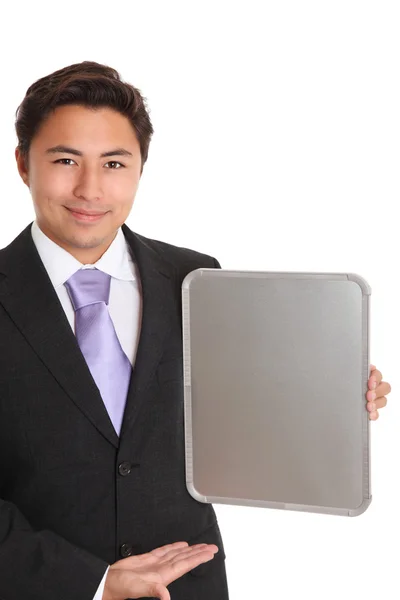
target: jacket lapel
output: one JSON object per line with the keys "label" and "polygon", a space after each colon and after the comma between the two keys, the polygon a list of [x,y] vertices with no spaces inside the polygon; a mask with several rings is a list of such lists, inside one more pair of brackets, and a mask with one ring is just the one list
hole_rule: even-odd
{"label": "jacket lapel", "polygon": [[0,282],[0,302],[29,344],[71,399],[108,441],[117,447],[119,442],[98,389],[92,377],[66,316],[37,251],[31,235],[31,224],[11,244],[0,253],[0,273],[6,276]]}
{"label": "jacket lapel", "polygon": [[145,396],[144,392],[153,379],[157,366],[162,354],[165,341],[171,328],[172,318],[172,312],[177,310],[176,301],[176,288],[177,282],[176,271],[172,264],[165,262],[147,243],[146,239],[132,232],[127,226],[123,225],[122,230],[131,248],[134,259],[138,267],[140,277],[142,293],[142,318],[141,329],[136,357],[127,397],[126,407],[121,432],[121,438],[126,435],[133,426],[143,405]]}
{"label": "jacket lapel", "polygon": [[[71,399],[109,442],[118,447],[119,439],[112,425],[98,389],[91,375],[69,323],[34,244],[30,224],[15,240],[0,252],[0,302],[26,340]],[[171,327],[171,311],[175,309],[174,298],[176,281],[174,267],[165,261],[146,243],[146,239],[132,232],[127,226],[122,225],[123,231],[139,270],[142,290],[142,322],[137,353],[129,388],[121,433],[121,437],[132,427],[141,409],[145,390],[153,377],[163,349],[163,343]]]}

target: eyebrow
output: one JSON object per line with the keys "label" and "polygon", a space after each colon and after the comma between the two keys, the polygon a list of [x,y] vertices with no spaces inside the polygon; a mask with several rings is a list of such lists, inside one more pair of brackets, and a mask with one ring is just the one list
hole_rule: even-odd
{"label": "eyebrow", "polygon": [[[66,153],[78,156],[83,156],[82,152],[76,149],[66,146],[62,145],[58,145],[47,149],[46,154]],[[100,158],[106,157],[117,156],[133,156],[131,152],[123,148],[117,148],[110,151],[101,154]]]}

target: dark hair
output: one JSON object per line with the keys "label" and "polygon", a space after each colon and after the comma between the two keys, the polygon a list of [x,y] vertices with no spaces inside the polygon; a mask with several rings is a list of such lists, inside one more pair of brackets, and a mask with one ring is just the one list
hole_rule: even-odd
{"label": "dark hair", "polygon": [[146,105],[146,100],[138,89],[123,81],[116,70],[108,66],[89,61],[85,61],[65,67],[39,79],[29,87],[23,100],[16,112],[16,119],[15,126],[18,139],[18,147],[27,165],[30,146],[33,138],[44,121],[57,107],[64,105],[82,105],[90,108],[103,107],[108,107],[117,111],[128,118],[136,134],[140,146],[141,158],[141,174],[148,155],[148,150],[153,130]]}

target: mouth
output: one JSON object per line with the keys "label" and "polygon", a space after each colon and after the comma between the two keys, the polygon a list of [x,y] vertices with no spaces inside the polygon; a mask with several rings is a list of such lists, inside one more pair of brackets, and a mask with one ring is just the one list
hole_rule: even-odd
{"label": "mouth", "polygon": [[103,218],[108,212],[100,212],[86,211],[82,209],[70,209],[65,207],[67,211],[71,214],[73,218],[79,221],[84,222],[96,222]]}

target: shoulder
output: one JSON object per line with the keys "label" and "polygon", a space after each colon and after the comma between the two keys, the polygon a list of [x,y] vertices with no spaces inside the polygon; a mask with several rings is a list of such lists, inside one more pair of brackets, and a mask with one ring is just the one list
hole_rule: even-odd
{"label": "shoulder", "polygon": [[172,266],[183,278],[191,271],[198,268],[221,268],[218,262],[213,256],[200,252],[196,250],[171,244],[166,242],[145,237],[135,232],[135,237],[149,250],[155,254],[165,262]]}

